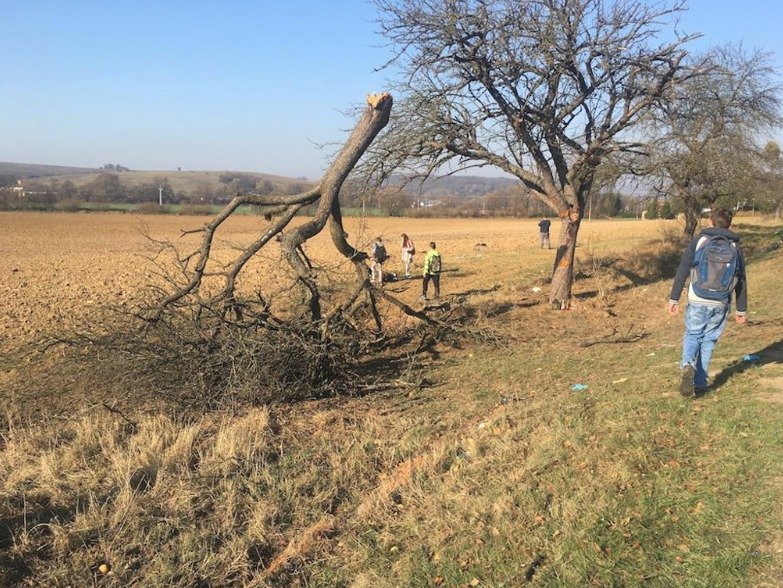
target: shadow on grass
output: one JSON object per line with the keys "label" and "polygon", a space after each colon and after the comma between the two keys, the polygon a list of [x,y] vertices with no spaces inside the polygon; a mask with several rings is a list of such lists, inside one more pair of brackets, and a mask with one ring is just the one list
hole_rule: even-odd
{"label": "shadow on grass", "polygon": [[[28,559],[14,555],[11,549],[14,545],[17,537],[24,533],[29,533],[35,536],[51,534],[50,524],[56,522],[63,524],[73,523],[78,512],[86,509],[88,502],[86,497],[81,497],[75,506],[69,507],[51,504],[36,505],[32,504],[24,504],[24,514],[0,517],[0,581],[7,585],[19,585],[27,578],[33,574],[33,567]],[[36,552],[36,559],[45,560],[52,558],[49,549],[39,548]]]}
{"label": "shadow on grass", "polygon": [[[630,283],[618,286],[612,290],[617,293],[629,290],[635,287],[648,285],[664,280],[672,280],[675,276],[688,239],[675,234],[666,234],[661,242],[647,244],[621,258],[596,259],[597,264],[609,267],[618,275],[627,279]],[[775,227],[741,224],[731,227],[740,237],[744,255],[747,263],[759,262],[777,254],[783,246],[783,231],[779,226]]]}
{"label": "shadow on grass", "polygon": [[783,364],[783,339],[751,354],[752,355],[758,356],[758,360],[752,361],[738,360],[724,368],[713,380],[713,387],[717,388],[725,384],[734,376],[742,373],[752,368],[768,364]]}
{"label": "shadow on grass", "polygon": [[744,224],[736,224],[731,227],[740,235],[743,252],[748,263],[764,260],[779,252],[783,246],[783,230],[780,225],[776,226],[764,226]]}

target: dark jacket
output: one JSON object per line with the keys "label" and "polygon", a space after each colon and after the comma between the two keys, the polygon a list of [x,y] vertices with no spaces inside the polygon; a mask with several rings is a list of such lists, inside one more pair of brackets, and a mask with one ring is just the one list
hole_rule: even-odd
{"label": "dark jacket", "polygon": [[739,263],[737,271],[737,282],[735,287],[736,305],[737,314],[745,314],[747,310],[747,296],[745,262],[743,253],[739,243],[740,239],[738,235],[729,229],[717,227],[711,227],[702,231],[698,236],[694,237],[686,248],[672,286],[669,299],[674,302],[678,301],[694,264],[694,258],[697,244],[700,238],[704,236],[718,235],[723,236],[736,243],[737,250],[739,257]]}

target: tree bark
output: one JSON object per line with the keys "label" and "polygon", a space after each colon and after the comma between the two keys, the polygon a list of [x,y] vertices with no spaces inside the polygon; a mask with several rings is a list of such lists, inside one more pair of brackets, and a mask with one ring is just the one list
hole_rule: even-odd
{"label": "tree bark", "polygon": [[323,229],[333,209],[333,203],[337,200],[340,188],[345,179],[378,133],[388,122],[393,101],[390,93],[368,96],[368,105],[349,138],[322,179],[319,202],[314,219],[297,227],[281,237],[280,241],[283,252],[310,294],[310,311],[314,321],[322,318],[319,291],[310,271],[296,251],[303,243],[317,234]]}
{"label": "tree bark", "polygon": [[685,224],[684,233],[686,237],[693,237],[695,233],[696,228],[698,224],[698,216],[696,212],[692,207],[686,206],[685,213]]}
{"label": "tree bark", "polygon": [[567,211],[561,214],[562,222],[558,247],[553,270],[550,294],[550,302],[555,308],[563,310],[570,308],[571,300],[571,293],[577,236],[581,222],[581,214],[575,211]]}
{"label": "tree bark", "polygon": [[[177,255],[182,271],[187,277],[187,283],[167,295],[140,317],[157,322],[168,307],[181,303],[185,297],[192,295],[198,298],[210,256],[215,232],[243,204],[267,206],[267,215],[283,213],[256,242],[241,251],[234,260],[212,271],[211,275],[224,277],[224,287],[205,300],[198,300],[192,304],[211,306],[216,303],[223,306],[216,314],[223,318],[228,311],[238,309],[234,296],[237,279],[248,260],[274,238],[279,240],[284,256],[295,272],[306,293],[309,312],[312,322],[322,320],[321,298],[313,270],[302,247],[303,243],[320,232],[331,216],[337,219],[339,238],[334,242],[342,253],[360,264],[366,256],[358,256],[356,251],[345,242],[340,221],[338,194],[345,179],[382,128],[388,123],[393,101],[389,93],[368,95],[368,105],[350,136],[317,187],[300,194],[285,196],[239,194],[209,223],[199,229],[182,232],[186,234],[200,232],[204,234],[200,248],[184,257]],[[295,214],[304,206],[315,202],[319,202],[314,218],[284,233]],[[363,285],[365,275],[357,265],[358,278]]]}

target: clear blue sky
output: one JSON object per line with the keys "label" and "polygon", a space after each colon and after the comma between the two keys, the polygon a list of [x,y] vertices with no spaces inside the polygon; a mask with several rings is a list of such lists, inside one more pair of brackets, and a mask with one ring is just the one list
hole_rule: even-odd
{"label": "clear blue sky", "polygon": [[[384,90],[386,73],[373,72],[389,56],[376,32],[374,8],[362,0],[287,1],[139,1],[129,2],[0,0],[3,25],[0,34],[0,161],[85,166],[119,163],[134,169],[177,169],[239,170],[318,178],[331,151],[317,145],[342,140],[353,121],[342,113],[363,101],[366,93]],[[777,65],[783,72],[783,9],[777,0],[692,0],[682,28],[706,34],[695,46],[741,40],[749,48],[763,47],[775,52]]]}

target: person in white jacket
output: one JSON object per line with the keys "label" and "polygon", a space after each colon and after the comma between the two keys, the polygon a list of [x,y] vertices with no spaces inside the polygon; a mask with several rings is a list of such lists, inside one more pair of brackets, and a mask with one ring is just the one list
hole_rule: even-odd
{"label": "person in white jacket", "polygon": [[401,236],[402,240],[401,248],[402,256],[402,260],[405,270],[405,278],[411,278],[411,269],[415,252],[415,247],[413,242],[407,234],[403,233]]}

